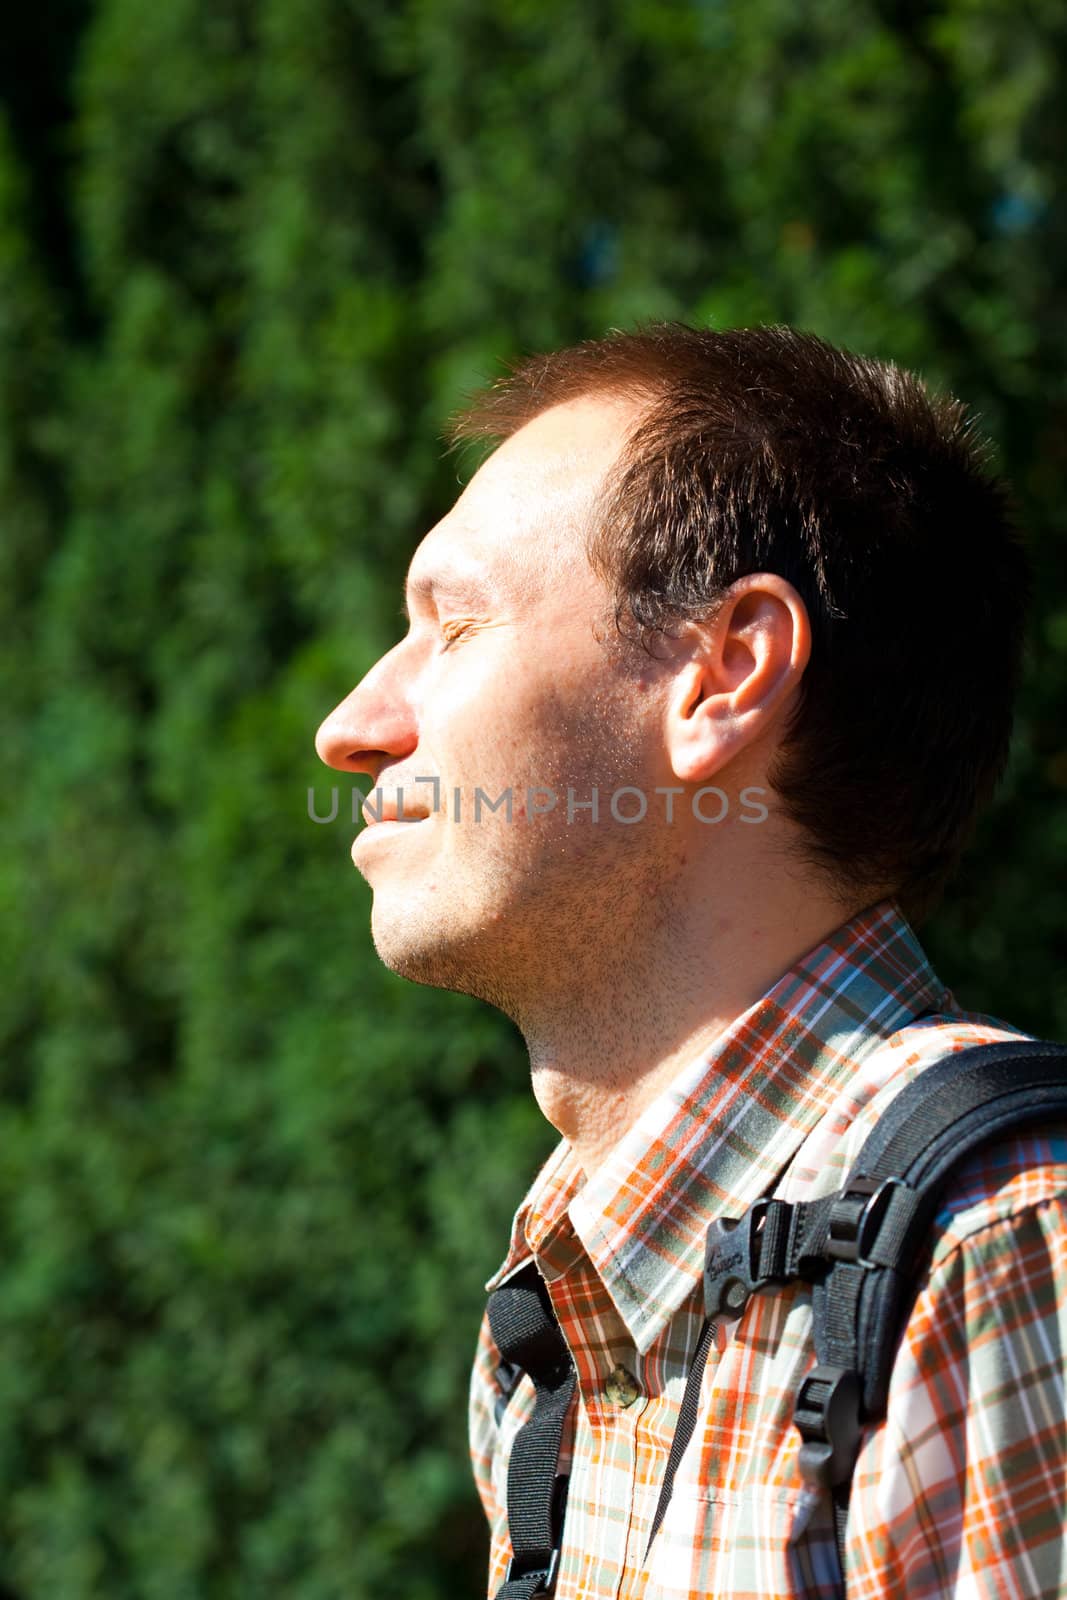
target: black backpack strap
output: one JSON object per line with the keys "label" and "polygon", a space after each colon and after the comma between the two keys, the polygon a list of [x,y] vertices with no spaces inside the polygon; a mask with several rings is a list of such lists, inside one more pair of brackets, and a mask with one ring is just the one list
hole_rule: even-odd
{"label": "black backpack strap", "polygon": [[1042,1042],[1022,1041],[987,1045],[953,1053],[924,1072],[901,1091],[867,1139],[845,1184],[826,1212],[825,1274],[813,1290],[814,1337],[819,1364],[800,1387],[796,1420],[804,1441],[799,1466],[808,1481],[830,1487],[848,1484],[864,1425],[884,1417],[891,1372],[904,1323],[917,1289],[916,1273],[949,1180],[979,1148],[1015,1129],[1067,1116],[1067,1048]]}
{"label": "black backpack strap", "polygon": [[507,1516],[513,1555],[495,1600],[533,1600],[534,1596],[552,1594],[559,1562],[568,1479],[557,1472],[564,1421],[576,1388],[576,1369],[555,1317],[544,1282],[533,1261],[490,1295],[487,1308],[491,1334],[501,1356],[508,1390],[513,1389],[523,1371],[531,1377],[535,1390],[534,1412],[515,1436],[509,1463],[507,1489]]}
{"label": "black backpack strap", "polygon": [[817,1363],[799,1385],[793,1417],[802,1439],[798,1468],[810,1484],[832,1492],[841,1567],[850,1482],[864,1427],[885,1416],[891,1371],[906,1318],[917,1289],[916,1272],[949,1179],[976,1150],[1012,1130],[1067,1116],[1067,1047],[1040,1041],[997,1042],[952,1053],[921,1073],[895,1097],[867,1139],[838,1194],[796,1204],[762,1198],[738,1221],[721,1220],[708,1231],[704,1296],[709,1317],[738,1315],[752,1293],[769,1284],[804,1278],[813,1283],[813,1332]]}

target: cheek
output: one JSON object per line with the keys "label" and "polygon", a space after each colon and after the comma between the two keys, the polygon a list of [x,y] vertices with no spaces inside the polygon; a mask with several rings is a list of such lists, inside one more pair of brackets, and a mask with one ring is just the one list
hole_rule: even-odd
{"label": "cheek", "polygon": [[427,717],[424,725],[428,745],[440,750],[443,759],[455,760],[472,782],[478,782],[480,770],[496,775],[504,771],[529,771],[546,745],[559,743],[562,719],[555,692],[537,694],[536,687],[511,668],[466,685]]}
{"label": "cheek", "polygon": [[498,652],[473,641],[466,656],[445,657],[435,681],[428,685],[420,725],[420,745],[447,787],[457,785],[472,794],[476,786],[494,794],[510,785],[516,811],[531,787],[557,790],[562,803],[569,785],[578,793],[597,783],[639,784],[648,759],[648,725],[651,708],[647,686],[636,690],[632,681],[622,682],[601,656],[581,662],[552,662],[540,648],[518,663],[507,639]]}

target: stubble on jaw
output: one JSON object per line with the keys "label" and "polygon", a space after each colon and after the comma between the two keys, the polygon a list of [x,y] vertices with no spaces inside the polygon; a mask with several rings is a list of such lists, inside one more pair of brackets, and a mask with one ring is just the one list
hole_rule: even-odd
{"label": "stubble on jaw", "polygon": [[[641,703],[635,700],[631,667],[614,666],[605,675],[603,687],[578,709],[556,701],[545,721],[552,731],[538,764],[514,786],[517,805],[527,786],[550,788],[560,797],[554,811],[536,817],[441,823],[471,832],[453,862],[453,874],[435,871],[433,893],[424,884],[393,907],[382,906],[372,924],[378,953],[387,966],[410,981],[470,994],[500,1008],[524,1029],[542,1007],[572,1004],[624,967],[633,970],[651,919],[663,920],[671,878],[663,835],[646,821],[630,825],[614,822],[608,805],[613,791],[628,785],[641,786],[648,755]],[[597,822],[586,809],[567,822],[566,791],[585,801],[596,786],[601,798]]]}

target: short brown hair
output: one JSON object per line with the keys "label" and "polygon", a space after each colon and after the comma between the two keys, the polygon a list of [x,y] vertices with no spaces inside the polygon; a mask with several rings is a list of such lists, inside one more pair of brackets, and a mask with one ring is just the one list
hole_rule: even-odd
{"label": "short brown hair", "polygon": [[502,439],[554,404],[582,396],[623,395],[648,401],[605,486],[588,553],[595,567],[614,587],[618,628],[646,643],[683,619],[707,617],[728,585],[753,571],[774,571],[794,584],[808,609],[814,644],[795,710],[768,775],[788,815],[801,827],[805,858],[825,872],[844,899],[894,893],[914,921],[933,907],[1006,763],[1021,659],[1028,587],[1027,565],[1004,482],[988,470],[988,449],[959,400],[929,392],[920,378],[891,364],[849,354],[808,333],[781,326],[718,331],[665,322],[521,360],[452,420],[452,439]]}

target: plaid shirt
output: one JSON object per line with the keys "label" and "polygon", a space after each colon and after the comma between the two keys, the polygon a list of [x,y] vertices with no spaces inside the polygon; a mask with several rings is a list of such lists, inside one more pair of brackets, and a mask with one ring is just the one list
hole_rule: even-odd
{"label": "plaid shirt", "polygon": [[[696,1429],[680,1463],[668,1511],[646,1560],[646,1549],[687,1374],[701,1330],[704,1235],[713,1218],[739,1215],[765,1191],[796,1201],[836,1191],[880,1111],[914,1074],[951,1050],[1020,1034],[1002,1023],[961,1013],[895,906],[887,901],[856,917],[801,961],[720,1037],[643,1115],[587,1182],[565,1142],[550,1158],[516,1216],[510,1251],[491,1288],[535,1256],[578,1370],[578,1391],[560,1457],[571,1476],[556,1600],[658,1600],[841,1595],[829,1499],[799,1478],[792,1408],[798,1382],[814,1362],[809,1289],[800,1283],[754,1295],[739,1320],[721,1323],[705,1370]],[[848,1599],[1067,1596],[1067,1421],[1063,1410],[1067,1332],[1067,1138],[1054,1128],[999,1141],[963,1169],[939,1218],[936,1244],[894,1367],[887,1419],[866,1432],[854,1476],[845,1562]],[[499,1357],[484,1323],[472,1378],[471,1441],[476,1480],[491,1525],[490,1596],[500,1587],[510,1553],[505,1508],[509,1448],[532,1408],[532,1383],[524,1377],[504,1407],[495,1375]]]}

